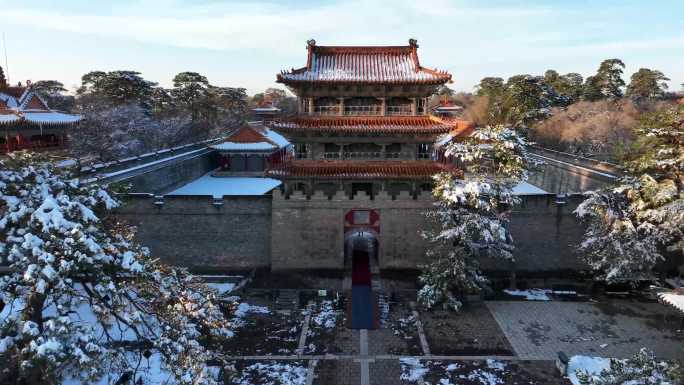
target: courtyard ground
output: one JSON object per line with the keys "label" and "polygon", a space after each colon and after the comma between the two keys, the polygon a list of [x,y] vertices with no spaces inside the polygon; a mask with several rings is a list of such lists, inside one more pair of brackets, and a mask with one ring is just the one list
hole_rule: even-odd
{"label": "courtyard ground", "polygon": [[308,297],[300,310],[284,315],[276,312],[269,297],[262,295],[245,295],[238,301],[249,304],[236,334],[224,347],[225,356],[232,364],[231,376],[223,379],[225,384],[319,385],[338,384],[369,385],[450,384],[481,385],[502,384],[570,384],[556,370],[554,360],[560,350],[567,354],[612,357],[628,357],[642,347],[652,349],[659,358],[684,360],[684,332],[679,329],[681,320],[666,307],[657,303],[604,298],[600,300],[564,301],[489,301],[468,305],[459,313],[440,311],[420,311],[404,296],[395,297],[380,330],[351,330],[346,327],[346,304],[343,299]]}

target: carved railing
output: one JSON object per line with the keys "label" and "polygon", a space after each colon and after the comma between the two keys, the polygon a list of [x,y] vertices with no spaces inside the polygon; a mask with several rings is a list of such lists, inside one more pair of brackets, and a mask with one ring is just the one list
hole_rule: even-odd
{"label": "carved railing", "polygon": [[323,153],[323,158],[330,160],[335,159],[350,160],[363,159],[361,160],[386,159],[401,159],[405,160],[422,159],[428,159],[426,158],[416,158],[415,154],[411,152],[347,152],[349,151],[341,152],[327,152]]}
{"label": "carved railing", "polygon": [[344,115],[382,115],[382,105],[344,105]]}
{"label": "carved railing", "polygon": [[325,105],[321,106],[314,106],[314,112],[313,110],[314,115],[339,115],[340,107],[337,105]]}
{"label": "carved railing", "polygon": [[412,108],[409,106],[387,106],[387,115],[412,115],[413,113]]}

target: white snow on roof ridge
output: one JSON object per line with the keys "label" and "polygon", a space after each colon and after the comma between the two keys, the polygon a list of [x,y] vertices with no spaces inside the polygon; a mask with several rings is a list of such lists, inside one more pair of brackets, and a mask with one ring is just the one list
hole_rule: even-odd
{"label": "white snow on roof ridge", "polygon": [[48,124],[53,123],[74,123],[80,121],[82,118],[78,115],[74,115],[53,111],[48,111],[46,112],[23,112],[22,115],[24,118],[26,120],[33,123],[44,123]]}
{"label": "white snow on roof ridge", "polygon": [[244,150],[255,151],[262,150],[266,151],[269,150],[273,150],[277,148],[277,146],[269,142],[259,142],[253,143],[233,142],[227,141],[225,142],[209,146],[214,149],[226,151],[231,150]]}
{"label": "white snow on roof ridge", "polygon": [[658,294],[658,298],[663,302],[667,304],[672,306],[681,312],[684,312],[684,294],[680,294],[676,292],[663,292]]}
{"label": "white snow on roof ridge", "polygon": [[262,177],[213,177],[210,172],[167,194],[176,196],[183,195],[210,195],[216,198],[220,198],[224,196],[255,196],[264,195],[281,184],[280,180]]}

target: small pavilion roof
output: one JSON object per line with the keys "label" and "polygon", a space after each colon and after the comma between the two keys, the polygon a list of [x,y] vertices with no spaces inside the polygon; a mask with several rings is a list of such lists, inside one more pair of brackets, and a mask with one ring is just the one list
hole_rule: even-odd
{"label": "small pavilion roof", "polygon": [[24,122],[43,125],[64,125],[76,123],[81,120],[81,116],[64,113],[50,109],[46,101],[33,91],[31,87],[16,86],[8,87],[0,88],[0,124],[12,124]]}
{"label": "small pavilion roof", "polygon": [[233,132],[224,142],[210,146],[215,149],[226,151],[272,151],[290,144],[281,136],[267,129],[261,130],[246,124]]}
{"label": "small pavilion roof", "polygon": [[355,134],[411,134],[440,135],[450,133],[454,135],[464,134],[473,128],[472,122],[460,120],[445,120],[432,116],[380,116],[362,117],[328,116],[314,117],[301,116],[292,118],[284,119],[272,123],[271,127],[276,130],[285,133],[301,134],[309,132],[331,132]]}
{"label": "small pavilion roof", "polygon": [[386,178],[409,179],[428,179],[440,172],[451,172],[457,175],[461,175],[460,171],[452,165],[425,160],[397,161],[355,161],[333,160],[295,160],[277,168],[267,170],[267,176],[285,179],[290,178],[295,179],[316,178],[345,179],[367,179]]}
{"label": "small pavilion roof", "polygon": [[418,43],[412,38],[407,46],[318,46],[314,40],[309,40],[307,47],[308,54],[306,67],[284,71],[277,75],[277,82],[289,84],[318,82],[327,83],[361,83],[430,84],[434,85],[448,83],[451,79],[451,75],[445,71],[425,68],[420,65],[417,53]]}

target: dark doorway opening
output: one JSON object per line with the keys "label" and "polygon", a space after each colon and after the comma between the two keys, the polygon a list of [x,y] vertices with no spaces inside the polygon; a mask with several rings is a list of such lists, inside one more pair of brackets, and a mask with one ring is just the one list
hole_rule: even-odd
{"label": "dark doorway opening", "polygon": [[371,263],[377,260],[377,253],[378,243],[376,235],[367,229],[361,228],[350,230],[345,237],[345,256],[351,260],[351,278],[352,282],[351,305],[351,325],[352,329],[372,329],[374,324],[373,320],[375,311],[371,282]]}

